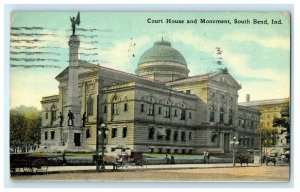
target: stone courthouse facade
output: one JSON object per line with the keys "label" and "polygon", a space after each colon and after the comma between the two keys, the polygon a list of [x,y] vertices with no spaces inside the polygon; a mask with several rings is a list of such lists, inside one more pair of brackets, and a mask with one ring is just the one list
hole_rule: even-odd
{"label": "stone courthouse facade", "polygon": [[[259,110],[238,105],[238,91],[242,88],[227,70],[188,77],[189,70],[185,59],[182,54],[172,47],[170,42],[162,40],[157,42],[141,56],[135,74],[125,72],[89,63],[78,59],[78,52],[80,41],[78,36],[74,35],[69,38],[71,64],[55,78],[59,83],[59,94],[42,98],[42,112],[41,143],[43,149],[47,151],[96,151],[96,132],[97,113],[108,129],[104,142],[106,151],[110,152],[120,147],[142,152],[165,153],[186,153],[194,154],[201,153],[206,149],[214,153],[225,153],[233,151],[230,142],[234,135],[240,141],[237,147],[248,149],[259,149],[259,127],[260,115]],[[68,110],[74,112],[74,126],[68,124]],[[86,112],[86,122],[83,128],[82,115]],[[59,118],[60,111],[63,115],[64,119]],[[59,125],[62,119],[62,126]]]}

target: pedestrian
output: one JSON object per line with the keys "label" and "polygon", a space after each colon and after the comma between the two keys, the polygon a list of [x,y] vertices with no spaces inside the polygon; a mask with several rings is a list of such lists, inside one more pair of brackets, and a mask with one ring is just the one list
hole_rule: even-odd
{"label": "pedestrian", "polygon": [[209,164],[210,154],[207,150],[206,157],[206,163]]}
{"label": "pedestrian", "polygon": [[175,159],[173,155],[171,155],[171,164],[175,164]]}
{"label": "pedestrian", "polygon": [[170,160],[168,156],[168,155],[167,153],[165,157],[166,163],[166,164],[170,164]]}
{"label": "pedestrian", "polygon": [[63,151],[62,157],[63,161],[62,164],[63,166],[67,164],[67,161],[65,157],[66,155],[65,151]]}
{"label": "pedestrian", "polygon": [[206,164],[207,158],[207,151],[206,148],[203,154],[204,164]]}

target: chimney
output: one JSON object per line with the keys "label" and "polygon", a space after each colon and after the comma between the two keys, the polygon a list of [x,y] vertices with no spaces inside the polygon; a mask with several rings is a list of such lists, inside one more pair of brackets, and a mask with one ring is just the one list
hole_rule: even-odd
{"label": "chimney", "polygon": [[246,102],[250,102],[250,94],[246,94]]}

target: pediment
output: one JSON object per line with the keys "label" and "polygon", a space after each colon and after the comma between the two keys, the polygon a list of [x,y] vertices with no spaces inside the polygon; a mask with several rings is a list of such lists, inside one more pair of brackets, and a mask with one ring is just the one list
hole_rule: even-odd
{"label": "pediment", "polygon": [[241,85],[228,73],[225,73],[222,72],[218,73],[214,75],[209,77],[209,81],[216,83],[221,86],[227,86],[236,88],[237,90],[241,89]]}
{"label": "pediment", "polygon": [[[85,63],[87,62],[80,61],[79,64],[79,73],[78,73],[79,75],[82,74],[90,72],[93,72],[98,69],[98,66],[93,64]],[[55,79],[59,81],[61,79],[63,79],[68,78],[69,72],[69,67],[66,67],[62,72],[55,77]]]}

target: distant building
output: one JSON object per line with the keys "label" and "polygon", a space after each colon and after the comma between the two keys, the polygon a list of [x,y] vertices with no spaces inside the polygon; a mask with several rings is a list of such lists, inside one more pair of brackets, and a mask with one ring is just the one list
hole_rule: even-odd
{"label": "distant building", "polygon": [[[241,103],[239,104],[245,106],[254,108],[260,111],[261,115],[260,122],[260,128],[274,128],[273,125],[273,120],[276,118],[280,118],[281,116],[281,110],[286,106],[289,104],[289,98],[277,99],[264,100],[254,101],[250,101],[250,97],[247,101],[248,102]],[[274,142],[272,146],[266,147],[262,151],[266,153],[273,152],[283,153],[290,148],[290,144],[289,137],[287,133],[286,128],[280,127],[276,127],[276,128],[278,132],[278,137],[273,140]]]}
{"label": "distant building", "polygon": [[[201,153],[206,149],[213,153],[227,153],[233,151],[230,142],[235,135],[240,141],[239,147],[247,149],[259,149],[259,127],[260,115],[259,110],[239,105],[238,100],[238,91],[242,88],[226,70],[188,77],[189,70],[185,59],[180,52],[173,48],[170,42],[161,40],[157,42],[141,56],[136,71],[136,75],[82,61],[75,57],[76,51],[79,47],[78,38],[71,36],[69,44],[72,63],[55,78],[59,83],[59,94],[42,98],[42,114],[41,143],[43,149],[47,151],[94,151],[96,147],[96,132],[97,112],[108,129],[105,139],[105,149],[109,152],[121,147],[137,151],[159,153],[173,153],[192,154]],[[67,123],[69,109],[74,110],[75,118],[74,126]],[[60,111],[64,116],[64,122],[62,127],[58,126],[61,119],[57,118]],[[87,116],[85,127],[82,127],[81,117],[85,111]],[[72,41],[76,41],[75,48]]]}

